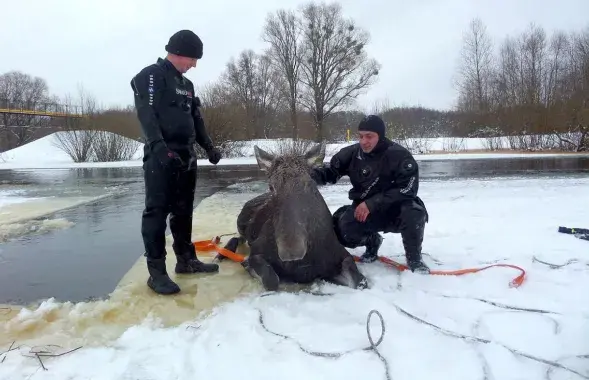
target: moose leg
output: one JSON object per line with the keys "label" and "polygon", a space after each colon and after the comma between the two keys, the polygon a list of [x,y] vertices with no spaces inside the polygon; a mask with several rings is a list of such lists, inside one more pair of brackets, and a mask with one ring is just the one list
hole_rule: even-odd
{"label": "moose leg", "polygon": [[278,289],[280,280],[279,281],[279,277],[270,264],[265,260],[263,256],[259,255],[250,255],[246,260],[242,262],[242,266],[246,269],[251,276],[259,280],[267,291],[274,291]]}
{"label": "moose leg", "polygon": [[[229,240],[224,247],[224,249],[226,249],[236,254],[239,244],[242,244],[245,240],[246,239],[241,236],[239,237],[234,237]],[[214,261],[221,261],[226,259],[226,257],[220,254],[216,254]]]}
{"label": "moose leg", "polygon": [[[270,192],[259,195],[245,203],[237,218],[237,230],[239,237],[231,238],[226,244],[224,248],[236,253],[238,245],[245,243],[247,241],[250,243],[256,239],[260,228],[264,225],[263,221],[267,219],[271,213],[271,210],[264,208],[271,196]],[[226,258],[220,254],[214,259],[220,261]]]}
{"label": "moose leg", "polygon": [[341,266],[341,272],[327,280],[338,285],[345,286],[356,289],[364,289],[368,288],[368,282],[366,278],[359,270],[352,256],[348,254],[343,260]]}

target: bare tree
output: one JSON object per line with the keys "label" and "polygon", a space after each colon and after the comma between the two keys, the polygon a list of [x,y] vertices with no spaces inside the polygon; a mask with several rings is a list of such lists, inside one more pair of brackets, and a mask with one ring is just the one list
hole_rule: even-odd
{"label": "bare tree", "polygon": [[571,34],[568,45],[565,73],[561,78],[561,91],[564,99],[560,102],[560,107],[554,107],[558,110],[559,124],[564,127],[554,129],[554,133],[561,149],[573,151],[589,151],[589,26],[580,33]]}
{"label": "bare tree", "polygon": [[251,138],[262,138],[265,134],[266,129],[270,127],[272,113],[280,103],[280,82],[277,78],[278,74],[272,70],[269,57],[263,54],[257,54],[252,50],[244,50],[237,60],[231,59],[227,65],[227,69],[224,75],[224,83],[233,98],[239,101],[245,111],[246,117],[245,121],[246,137]]}
{"label": "bare tree", "polygon": [[502,46],[498,79],[501,106],[527,105],[532,106],[541,104],[543,99],[544,81],[546,77],[546,35],[543,29],[531,23],[529,28],[517,38],[510,37],[506,38]]}
{"label": "bare tree", "polygon": [[324,128],[324,120],[335,110],[339,107],[350,104],[362,91],[373,84],[378,74],[380,66],[374,59],[368,59],[365,51],[365,47],[369,39],[368,33],[357,27],[353,21],[344,19],[341,10],[341,6],[337,3],[319,5],[311,3],[302,8],[303,39],[300,51],[301,79],[303,86],[301,93],[301,103],[312,115],[315,123],[316,139],[321,140],[328,136]]}
{"label": "bare tree", "polygon": [[[75,116],[71,116],[63,118],[63,122],[62,130],[54,135],[54,145],[70,156],[74,162],[83,162],[87,161],[92,157],[93,151],[93,144],[97,134],[95,124],[98,113],[96,102],[94,97],[86,93],[82,86],[78,86],[78,106],[81,111],[81,117]],[[71,96],[66,94],[63,104],[74,108]]]}
{"label": "bare tree", "polygon": [[519,89],[521,81],[520,49],[515,39],[507,37],[504,41],[500,49],[499,65],[495,83],[494,93],[495,101],[500,107],[509,107],[520,103],[522,98]]}
{"label": "bare tree", "polygon": [[92,144],[93,160],[99,162],[105,162],[124,161],[131,160],[141,145],[138,141],[112,132],[107,131],[97,130],[95,133]]}
{"label": "bare tree", "polygon": [[554,105],[554,103],[562,100],[564,95],[563,86],[562,87],[563,78],[566,74],[567,58],[566,52],[570,46],[568,36],[563,32],[557,32],[552,37],[549,48],[549,57],[547,61],[548,66],[546,72],[543,92],[544,94],[543,103],[549,106]]}
{"label": "bare tree", "polygon": [[267,17],[263,32],[262,39],[270,45],[268,56],[277,70],[283,74],[283,78],[287,85],[287,100],[290,113],[290,119],[292,126],[292,139],[298,139],[298,105],[300,66],[299,51],[299,47],[301,36],[301,27],[294,11],[278,10],[275,14],[271,14]]}
{"label": "bare tree", "polygon": [[35,77],[18,71],[11,71],[0,76],[0,108],[6,108],[22,112],[18,113],[2,113],[0,120],[0,128],[12,134],[16,141],[16,146],[23,145],[31,141],[34,136],[37,129],[49,126],[49,117],[35,114],[34,111],[43,111],[50,102],[50,98],[47,84],[45,80],[39,77]]}
{"label": "bare tree", "polygon": [[277,127],[279,114],[286,109],[288,96],[287,97],[286,82],[282,81],[282,77],[276,67],[272,65],[271,57],[265,52],[258,57],[258,67],[260,100],[260,112],[263,116],[263,135],[266,139]]}
{"label": "bare tree", "polygon": [[475,18],[470,22],[468,30],[465,33],[463,39],[463,47],[461,53],[461,61],[459,67],[459,78],[458,82],[459,94],[459,109],[466,111],[484,112],[489,110],[491,99],[491,83],[493,72],[493,49],[491,40],[481,19]]}
{"label": "bare tree", "polygon": [[[243,138],[243,130],[239,128],[245,115],[244,110],[241,106],[240,102],[233,99],[227,88],[222,82],[218,82],[204,86],[198,91],[202,104],[202,115],[205,121],[207,132],[215,145],[219,147],[224,157],[234,157],[243,155],[244,143],[238,140]],[[196,145],[197,157],[202,158],[206,157],[206,153],[200,146]]]}
{"label": "bare tree", "polygon": [[529,29],[522,35],[522,59],[521,63],[523,67],[523,78],[525,98],[526,104],[533,105],[540,104],[543,97],[542,93],[546,62],[546,34],[544,29],[534,24],[530,24]]}

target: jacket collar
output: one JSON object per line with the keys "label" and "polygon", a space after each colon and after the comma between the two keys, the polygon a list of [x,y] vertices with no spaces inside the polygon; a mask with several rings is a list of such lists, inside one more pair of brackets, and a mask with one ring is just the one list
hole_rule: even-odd
{"label": "jacket collar", "polygon": [[164,58],[158,58],[157,63],[158,64],[163,67],[166,71],[170,71],[171,72],[175,75],[179,77],[182,77],[182,75],[168,59]]}

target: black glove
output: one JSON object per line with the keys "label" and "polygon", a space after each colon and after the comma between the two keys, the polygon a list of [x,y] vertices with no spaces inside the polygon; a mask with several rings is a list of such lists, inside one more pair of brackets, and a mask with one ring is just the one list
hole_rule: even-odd
{"label": "black glove", "polygon": [[322,178],[320,173],[314,168],[312,168],[309,173],[311,178],[318,184],[321,184],[322,182]]}
{"label": "black glove", "polygon": [[213,164],[217,164],[220,160],[221,158],[221,154],[219,150],[217,148],[213,147],[213,148],[209,150],[206,152],[210,162]]}
{"label": "black glove", "polygon": [[164,167],[171,167],[178,168],[183,167],[184,163],[180,156],[176,152],[169,150],[166,144],[162,140],[153,146],[152,149],[156,156],[160,162]]}

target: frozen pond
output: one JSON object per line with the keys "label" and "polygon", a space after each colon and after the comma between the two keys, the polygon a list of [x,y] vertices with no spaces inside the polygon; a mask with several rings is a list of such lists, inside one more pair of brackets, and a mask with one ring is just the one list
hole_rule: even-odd
{"label": "frozen pond", "polygon": [[[62,301],[76,301],[107,296],[143,253],[140,225],[144,199],[142,171],[140,167],[130,168],[105,168],[22,170],[0,170],[0,290],[0,303],[25,304],[49,297]],[[589,157],[547,157],[543,158],[516,158],[460,160],[437,160],[420,162],[422,181],[475,178],[520,177],[586,177],[589,172]],[[235,183],[263,179],[263,175],[253,164],[244,166],[200,167],[197,186],[195,207],[203,199]]]}

